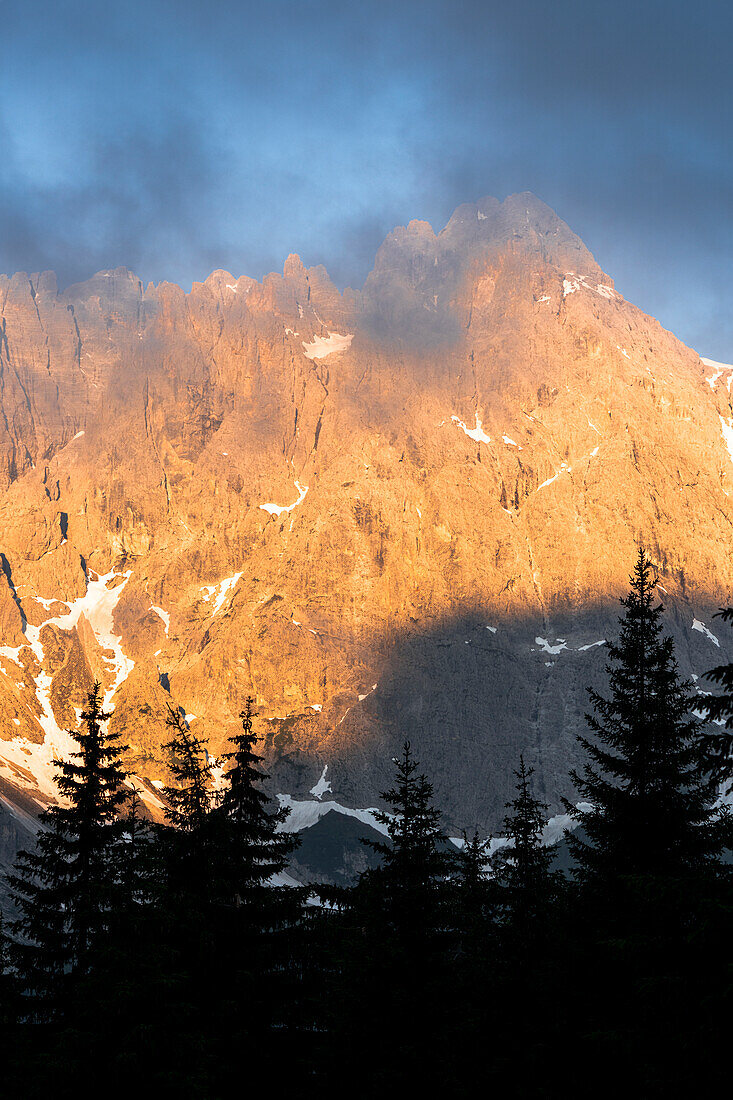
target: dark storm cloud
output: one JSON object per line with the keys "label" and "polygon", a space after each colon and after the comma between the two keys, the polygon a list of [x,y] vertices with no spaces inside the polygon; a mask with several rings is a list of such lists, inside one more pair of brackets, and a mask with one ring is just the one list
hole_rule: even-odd
{"label": "dark storm cloud", "polygon": [[216,184],[210,169],[210,158],[195,129],[181,122],[175,124],[169,119],[169,129],[152,139],[149,134],[132,132],[121,139],[99,137],[88,149],[85,170],[59,183],[47,184],[23,177],[8,161],[0,187],[2,218],[1,246],[4,270],[57,270],[64,283],[82,280],[99,269],[124,265],[143,273],[165,256],[165,263],[186,272],[193,266],[213,264],[218,256],[218,228],[215,204]]}
{"label": "dark storm cloud", "polygon": [[482,196],[530,189],[555,208],[584,239],[621,291],[707,355],[733,358],[733,318],[727,306],[733,278],[733,159],[729,54],[733,11],[723,3],[591,2],[373,2],[355,6],[310,0],[231,4],[231,0],[136,0],[113,9],[81,0],[39,0],[31,17],[23,5],[3,5],[4,50],[0,86],[4,123],[0,130],[0,269],[55,267],[65,283],[97,269],[126,263],[146,279],[172,278],[187,284],[216,267],[257,276],[280,267],[288,251],[298,251],[307,263],[324,262],[339,285],[362,283],[380,241],[393,225],[417,216],[442,228],[456,204]]}

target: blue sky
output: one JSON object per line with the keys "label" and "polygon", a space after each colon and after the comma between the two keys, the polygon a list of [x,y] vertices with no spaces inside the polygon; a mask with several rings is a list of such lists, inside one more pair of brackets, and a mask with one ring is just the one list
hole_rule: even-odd
{"label": "blue sky", "polygon": [[338,285],[361,285],[382,239],[392,227],[417,216],[441,229],[458,203],[530,189],[550,205],[579,233],[624,294],[705,355],[733,362],[733,79],[730,61],[733,9],[725,2],[530,0],[466,2],[395,0],[354,5],[313,0],[128,0],[124,6],[77,0],[0,1],[0,271],[55,269],[64,285],[101,269],[125,264],[146,280],[171,279],[187,286],[219,267],[260,278],[295,250],[308,265],[323,262]]}

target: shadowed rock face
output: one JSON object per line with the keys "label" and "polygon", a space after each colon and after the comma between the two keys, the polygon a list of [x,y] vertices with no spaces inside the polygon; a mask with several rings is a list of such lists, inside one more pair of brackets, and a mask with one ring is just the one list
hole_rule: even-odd
{"label": "shadowed rock face", "polygon": [[295,256],[261,283],[217,271],[187,294],[171,284],[145,287],[122,268],[59,293],[53,275],[0,277],[0,552],[0,739],[0,781],[21,782],[42,801],[53,794],[47,778],[88,685],[99,677],[131,748],[130,769],[151,780],[166,778],[161,755],[166,701],[182,708],[216,755],[250,692],[256,698],[277,788],[304,798],[328,764],[333,797],[357,805],[375,805],[399,742],[410,736],[452,824],[492,826],[501,818],[519,751],[528,755],[551,810],[566,793],[589,683],[603,683],[604,651],[640,540],[656,560],[683,670],[698,674],[729,656],[728,641],[710,615],[730,599],[733,466],[726,442],[733,368],[719,374],[619,294],[579,239],[533,195],[461,206],[440,234],[421,221],[389,234],[363,290],[338,293],[323,268],[306,269]]}

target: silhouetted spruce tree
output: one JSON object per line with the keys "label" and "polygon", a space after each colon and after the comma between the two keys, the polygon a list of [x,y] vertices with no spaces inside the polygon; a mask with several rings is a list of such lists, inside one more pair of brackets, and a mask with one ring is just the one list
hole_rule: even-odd
{"label": "silhouetted spruce tree", "polygon": [[453,975],[449,936],[452,920],[449,878],[452,868],[439,810],[433,805],[433,787],[413,757],[410,742],[405,742],[401,756],[394,760],[396,782],[381,796],[391,809],[374,814],[387,831],[387,840],[365,842],[382,857],[380,865],[363,873],[349,900],[344,926],[342,978],[342,1016],[337,1050],[347,1062],[364,1049],[381,1051],[365,1069],[365,1090],[411,1083],[423,1087],[443,1081],[448,1063],[444,1043],[449,1006],[453,1001],[451,983]]}
{"label": "silhouetted spruce tree", "polygon": [[4,1053],[7,1048],[5,1042],[7,1032],[14,1023],[17,1009],[15,984],[11,974],[10,951],[10,941],[5,930],[5,922],[0,911],[0,1048]]}
{"label": "silhouetted spruce tree", "polygon": [[83,974],[91,964],[95,941],[106,928],[114,895],[113,853],[122,831],[117,812],[126,795],[123,785],[125,774],[118,759],[123,751],[118,734],[104,730],[109,715],[103,709],[101,686],[97,682],[89,695],[80,730],[68,732],[80,748],[69,761],[55,761],[59,771],[56,782],[62,801],[40,815],[41,827],[35,852],[20,852],[9,880],[19,917],[11,926],[19,942],[17,953],[19,973],[37,1012],[58,1008],[60,991],[69,976]]}
{"label": "silhouetted spruce tree", "polygon": [[548,806],[533,796],[530,781],[534,769],[525,767],[524,756],[520,754],[520,768],[514,773],[516,778],[516,797],[506,805],[511,812],[504,818],[504,834],[511,844],[498,850],[494,860],[495,873],[502,890],[504,907],[508,912],[509,921],[519,939],[525,944],[546,925],[546,919],[557,885],[557,877],[550,871],[554,853],[543,842],[543,832],[547,817]]}
{"label": "silhouetted spruce tree", "polygon": [[490,1022],[497,1050],[486,1075],[493,1086],[512,1095],[517,1065],[522,1065],[521,1085],[528,1095],[555,1095],[558,1082],[554,1074],[553,1046],[561,1026],[566,980],[560,957],[558,906],[562,894],[560,876],[552,870],[554,852],[542,842],[548,807],[533,794],[531,782],[533,772],[521,755],[516,775],[515,796],[507,805],[503,834],[510,843],[496,851],[492,862],[498,894],[497,949],[492,977],[494,998],[501,1006],[501,1013]]}
{"label": "silhouetted spruce tree", "polygon": [[691,694],[691,684],[681,680],[674,656],[673,639],[662,636],[661,605],[654,605],[657,579],[650,558],[640,549],[631,582],[631,592],[621,601],[625,609],[618,643],[609,645],[609,698],[590,692],[594,714],[586,716],[594,738],[578,737],[589,760],[581,773],[571,773],[577,789],[590,805],[586,810],[571,809],[586,837],[571,834],[569,841],[579,880],[590,885],[647,873],[673,875],[717,869],[719,856],[725,843],[725,824],[716,805],[717,787],[705,746],[703,724],[693,713],[700,701]]}
{"label": "silhouetted spruce tree", "polygon": [[206,905],[211,899],[212,874],[211,859],[211,813],[213,801],[212,767],[207,750],[208,739],[201,738],[192,733],[179,711],[168,704],[167,725],[172,731],[171,739],[162,746],[168,752],[168,766],[173,782],[164,788],[166,803],[165,815],[167,826],[158,832],[167,863],[167,888],[170,896],[180,893],[188,898],[188,904],[192,904],[194,896],[198,894]]}
{"label": "silhouetted spruce tree", "polygon": [[2,912],[0,914],[0,1062],[3,1085],[7,1088],[17,1088],[22,1085],[22,1076],[19,1081],[15,1072],[23,1064],[25,1052],[20,1049],[20,1043],[24,1037],[20,1033],[18,1016],[19,1010],[17,987],[11,968],[11,943],[6,933]]}
{"label": "silhouetted spruce tree", "polygon": [[[495,1033],[497,1009],[495,986],[498,946],[496,928],[500,891],[492,871],[491,838],[482,838],[476,829],[472,835],[463,832],[463,845],[453,859],[453,875],[447,890],[451,914],[449,941],[450,962],[447,969],[451,976],[450,991],[456,1008],[445,1033],[447,1078],[452,1079],[458,1095],[463,1095],[456,1087],[467,1077],[475,1082],[477,1072],[476,1053],[482,1048],[481,1035]],[[487,1067],[483,1065],[479,1076],[485,1080]]]}
{"label": "silhouetted spruce tree", "polygon": [[605,1060],[618,1085],[633,1073],[638,1092],[648,1096],[666,1088],[691,1088],[711,1072],[707,1037],[716,1027],[708,972],[713,955],[706,914],[720,905],[726,873],[720,859],[729,831],[727,815],[716,803],[717,790],[703,725],[692,713],[700,704],[678,672],[671,638],[662,636],[662,607],[655,603],[656,576],[649,557],[640,549],[624,608],[618,642],[609,646],[609,695],[590,692],[594,713],[587,718],[593,736],[578,739],[589,759],[582,772],[571,775],[589,807],[573,811],[581,829],[567,838],[581,892],[574,979],[579,991],[594,987],[586,1002],[586,1041],[579,1044],[591,1065]]}
{"label": "silhouetted spruce tree", "polygon": [[[300,839],[279,829],[289,815],[289,809],[277,807],[262,786],[267,777],[256,749],[258,738],[253,727],[253,699],[249,696],[241,713],[242,731],[229,737],[231,749],[223,755],[228,764],[218,804],[210,813],[213,920],[226,950],[222,953],[219,985],[214,996],[223,1015],[222,1034],[235,1035],[235,1042],[255,1042],[264,1059],[265,1051],[291,1065],[302,1058],[301,1028],[294,1007],[300,993],[298,958],[300,933],[297,927],[307,892],[271,880],[284,870]],[[220,1064],[225,1067],[225,1051]]]}
{"label": "silhouetted spruce tree", "polygon": [[[213,917],[215,884],[212,809],[214,802],[212,766],[206,747],[208,742],[191,731],[178,709],[168,705],[166,722],[172,736],[164,745],[171,782],[164,788],[166,824],[157,826],[154,856],[160,868],[161,888],[154,897],[153,911],[148,917],[157,928],[163,965],[156,969],[145,954],[142,962],[150,968],[152,984],[160,1004],[146,1013],[144,1061],[152,1068],[154,1078],[201,1095],[210,1095],[209,1086],[216,1069],[217,1031],[221,1023],[215,1002],[218,985],[218,960],[225,949],[219,939],[219,929]],[[154,1064],[151,1040],[175,1053],[164,1075]]]}
{"label": "silhouetted spruce tree", "polygon": [[159,871],[153,826],[142,812],[142,802],[138,788],[132,785],[126,797],[125,813],[122,817],[122,834],[116,852],[116,878],[118,885],[119,908],[125,911],[128,920],[151,903],[156,887]]}
{"label": "silhouetted spruce tree", "polygon": [[380,896],[380,916],[411,949],[424,937],[431,937],[436,930],[436,923],[445,895],[445,887],[451,864],[446,853],[446,837],[440,825],[441,813],[433,804],[433,786],[424,774],[418,772],[419,764],[413,757],[410,742],[406,741],[403,747],[402,757],[394,759],[395,785],[380,796],[390,807],[390,812],[376,811],[375,817],[387,830],[389,842],[367,841],[368,846],[381,856],[381,866],[363,876],[365,882],[375,886]]}
{"label": "silhouetted spruce tree", "polygon": [[[212,917],[210,856],[212,851],[206,804],[208,790],[199,798],[185,790],[173,811],[184,815],[185,828],[154,824],[145,818],[138,788],[132,787],[121,815],[122,835],[115,852],[116,905],[94,969],[78,990],[73,1027],[60,1035],[58,1045],[67,1066],[66,1081],[76,1074],[77,1092],[112,1074],[126,1081],[130,1072],[144,1077],[152,1091],[180,1095],[213,1096],[218,1059],[231,1057],[231,1048],[223,1055],[223,1044],[233,1033],[222,1026],[222,1017],[214,997],[216,968],[225,965],[230,946]],[[185,785],[198,787],[197,760],[205,767],[202,747],[191,740],[182,724],[176,723],[171,763]],[[68,1049],[82,1050],[84,1056],[69,1066]]]}
{"label": "silhouetted spruce tree", "polygon": [[171,739],[162,746],[169,754],[168,767],[175,782],[164,789],[167,801],[166,819],[175,828],[190,836],[203,828],[212,805],[211,778],[212,767],[206,749],[208,739],[196,737],[190,730],[179,711],[168,704],[166,723],[173,732]]}
{"label": "silhouetted spruce tree", "polygon": [[242,731],[230,737],[231,750],[224,754],[224,759],[232,763],[224,776],[224,784],[219,803],[215,811],[217,833],[222,833],[216,857],[217,889],[223,902],[240,910],[240,922],[251,920],[257,928],[276,924],[286,909],[282,897],[298,897],[290,889],[282,896],[282,887],[269,886],[269,880],[284,870],[299,841],[296,835],[281,831],[277,828],[285,822],[290,812],[287,807],[275,807],[262,786],[267,777],[256,749],[258,738],[253,729],[253,698],[248,696],[245,708],[241,713]]}
{"label": "silhouetted spruce tree", "polygon": [[479,956],[484,954],[496,919],[498,899],[497,885],[491,870],[491,837],[482,839],[476,829],[470,839],[464,830],[463,845],[454,859],[454,877],[450,896],[455,915],[453,921],[457,955],[466,957],[471,967],[475,965]]}
{"label": "silhouetted spruce tree", "polygon": [[153,1081],[160,1050],[166,1045],[161,1036],[161,1021],[168,1021],[170,993],[176,984],[175,960],[170,957],[168,930],[162,927],[155,904],[159,899],[160,875],[151,823],[144,818],[138,788],[131,785],[125,792],[126,803],[120,807],[120,834],[111,853],[112,902],[104,934],[95,941],[94,965],[74,983],[74,996],[55,1035],[55,1050],[47,1070],[50,1088],[62,1064],[66,1086],[83,1092],[110,1073],[123,1075],[134,1069]]}

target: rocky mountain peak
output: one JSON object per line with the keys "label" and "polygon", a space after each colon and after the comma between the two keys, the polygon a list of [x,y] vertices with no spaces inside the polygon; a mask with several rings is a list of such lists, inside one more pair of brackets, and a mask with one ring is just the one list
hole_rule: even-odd
{"label": "rocky mountain peak", "polygon": [[698,675],[722,656],[727,640],[711,626],[712,611],[731,599],[730,531],[733,524],[733,412],[728,369],[714,369],[620,296],[573,232],[533,195],[463,205],[437,235],[426,222],[412,222],[387,236],[362,291],[340,295],[322,267],[306,268],[295,255],[261,282],[217,270],[188,294],[172,283],[145,290],[127,269],[103,272],[59,295],[49,275],[1,278],[0,419],[0,783],[27,785],[42,800],[49,795],[49,765],[75,715],[79,686],[101,675],[117,725],[131,744],[130,769],[150,783],[164,779],[165,703],[180,707],[217,756],[251,693],[278,789],[306,800],[326,765],[333,796],[350,805],[374,805],[400,740],[410,736],[448,813],[491,825],[502,815],[519,751],[536,769],[541,796],[554,808],[565,794],[588,683],[598,683],[637,542],[642,541],[657,561],[682,669]]}
{"label": "rocky mountain peak", "polygon": [[306,269],[299,255],[294,253],[288,255],[284,263],[283,274],[285,278],[300,278],[306,273]]}
{"label": "rocky mountain peak", "polygon": [[122,266],[111,270],[100,271],[84,282],[71,285],[64,291],[63,296],[66,300],[73,302],[84,302],[93,297],[98,298],[102,301],[115,302],[121,303],[138,299],[142,296],[143,288],[141,280],[129,269]]}

